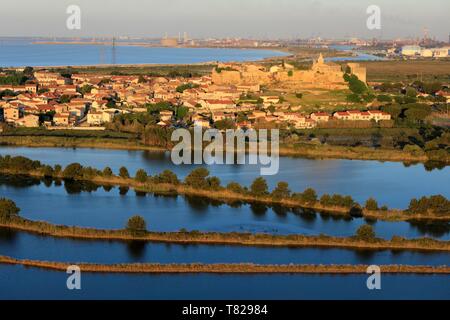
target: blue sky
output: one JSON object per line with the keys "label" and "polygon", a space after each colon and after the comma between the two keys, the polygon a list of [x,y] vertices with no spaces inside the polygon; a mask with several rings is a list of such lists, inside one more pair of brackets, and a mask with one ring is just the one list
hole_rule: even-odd
{"label": "blue sky", "polygon": [[[450,30],[450,0],[444,0],[256,0],[2,0],[2,12],[9,12],[0,19],[0,36],[141,36],[157,37],[167,33],[174,35],[185,31],[194,37],[237,37],[282,38],[315,36],[341,38],[346,37],[379,37],[386,38],[415,36],[421,36],[424,27],[429,28],[430,34],[447,41]],[[82,27],[80,31],[71,31],[66,28],[66,8],[72,4],[79,5],[82,11]],[[366,8],[372,4],[380,6],[382,15],[382,30],[371,31],[366,28]]]}

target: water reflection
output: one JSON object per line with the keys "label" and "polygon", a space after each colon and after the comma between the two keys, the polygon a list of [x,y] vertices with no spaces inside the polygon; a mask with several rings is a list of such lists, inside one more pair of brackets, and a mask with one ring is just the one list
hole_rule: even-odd
{"label": "water reflection", "polygon": [[[180,196],[169,193],[148,195],[144,192],[134,192],[130,195],[128,187],[120,187],[102,186],[87,182],[40,179],[18,176],[0,175],[0,186],[3,194],[17,202],[22,209],[22,215],[33,220],[44,220],[59,224],[68,224],[109,229],[123,226],[129,213],[139,212],[144,215],[154,231],[175,231],[180,229],[227,232],[232,231],[272,232],[280,234],[300,233],[305,234],[327,234],[339,236],[352,236],[361,224],[367,223],[375,226],[377,236],[389,239],[395,234],[409,238],[423,236],[447,239],[450,232],[450,222],[422,221],[394,222],[378,221],[365,218],[361,219],[324,212],[318,212],[309,209],[280,207],[279,205],[270,206],[262,203],[253,203],[247,204],[240,201],[223,201],[191,196]],[[32,200],[45,201],[52,205],[43,212],[37,212]],[[106,217],[104,213],[113,203],[119,213]],[[98,193],[98,197],[86,199],[83,193]],[[95,209],[96,214],[82,215],[81,210],[92,213],[92,205]],[[140,200],[127,201],[134,196]],[[72,195],[64,199],[62,194]],[[85,223],[79,223],[80,219],[84,219]],[[158,210],[151,210],[154,205]],[[52,192],[44,192],[45,188]]]}

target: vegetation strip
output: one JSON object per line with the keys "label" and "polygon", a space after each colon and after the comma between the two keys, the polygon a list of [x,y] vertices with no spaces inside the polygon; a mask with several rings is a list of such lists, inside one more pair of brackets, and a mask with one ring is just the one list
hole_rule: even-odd
{"label": "vegetation strip", "polygon": [[[79,266],[82,272],[95,273],[207,273],[250,274],[273,273],[322,274],[366,274],[368,266],[360,265],[267,265],[245,264],[113,264],[109,265],[97,264],[80,263],[75,265]],[[380,266],[382,273],[407,274],[450,274],[450,267],[446,266],[433,267],[427,266],[385,265],[387,266]],[[69,266],[74,265],[74,263],[69,263],[27,260],[20,260],[4,256],[0,256],[0,264],[19,265],[29,267],[40,268],[65,272]]]}
{"label": "vegetation strip", "polygon": [[292,193],[287,182],[279,182],[274,190],[270,192],[266,180],[262,177],[255,179],[249,188],[234,182],[229,183],[226,187],[221,186],[220,178],[209,176],[209,171],[204,168],[194,169],[182,182],[173,171],[167,170],[154,176],[149,176],[145,170],[141,169],[137,171],[133,179],[130,175],[128,169],[124,167],[120,168],[118,177],[108,166],[103,171],[90,167],[84,167],[78,163],[69,164],[64,170],[60,165],[51,166],[23,157],[0,156],[0,173],[14,175],[27,175],[32,177],[69,180],[90,182],[102,185],[126,187],[133,187],[136,191],[165,194],[195,196],[222,201],[241,202],[252,204],[257,203],[271,205],[276,205],[288,208],[302,208],[333,213],[338,215],[360,217],[392,221],[401,221],[413,219],[442,220],[450,220],[450,200],[440,195],[411,200],[408,210],[390,210],[385,206],[380,207],[375,199],[371,198],[366,201],[364,208],[350,197],[337,194],[331,195],[325,194],[319,199],[316,191],[310,188],[300,193]]}
{"label": "vegetation strip", "polygon": [[[44,147],[67,148],[91,148],[121,150],[166,151],[170,148],[145,145],[135,138],[128,137],[114,137],[114,132],[110,134],[105,132],[97,133],[88,132],[83,137],[81,132],[66,132],[67,136],[56,136],[56,134],[65,134],[61,132],[56,132],[54,136],[46,133],[41,133],[37,135],[18,136],[8,135],[4,134],[0,135],[0,144],[5,146]],[[322,158],[337,159],[362,160],[372,160],[402,162],[424,163],[431,160],[427,156],[423,155],[415,155],[407,151],[391,149],[378,149],[360,146],[356,147],[332,145],[317,145],[304,143],[298,145],[280,144],[280,156],[297,156],[324,159]],[[445,164],[450,164],[450,158],[448,157],[441,161]],[[94,137],[96,133],[99,137]]]}
{"label": "vegetation strip", "polygon": [[35,222],[18,217],[14,217],[8,221],[0,220],[0,227],[54,237],[93,240],[106,240],[154,242],[185,244],[226,245],[272,247],[318,247],[341,248],[372,250],[384,250],[388,249],[399,250],[436,251],[446,252],[450,251],[450,241],[440,241],[427,238],[417,239],[406,239],[396,236],[389,240],[379,239],[362,232],[353,237],[334,237],[322,235],[318,236],[292,235],[280,235],[237,233],[205,233],[196,231],[190,232],[150,232],[146,231],[134,232],[128,228],[121,230],[106,230],[68,226],[55,225],[45,222]]}

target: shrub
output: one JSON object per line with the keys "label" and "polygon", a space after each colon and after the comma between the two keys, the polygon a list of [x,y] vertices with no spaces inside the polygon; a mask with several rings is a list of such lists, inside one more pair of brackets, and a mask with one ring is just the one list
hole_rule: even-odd
{"label": "shrub", "polygon": [[269,194],[268,190],[268,186],[266,181],[264,178],[260,177],[254,180],[250,188],[250,191],[253,196],[258,197],[266,196]]}
{"label": "shrub", "polygon": [[378,204],[376,200],[374,198],[370,198],[366,201],[365,206],[365,207],[367,210],[371,210],[374,211],[379,210]]}
{"label": "shrub", "polygon": [[130,178],[130,176],[127,168],[125,167],[121,167],[119,171],[119,175],[121,178],[126,179]]}
{"label": "shrub", "polygon": [[245,189],[238,183],[234,182],[232,182],[227,185],[226,189],[234,193],[243,194],[245,193]]}
{"label": "shrub", "polygon": [[165,183],[169,184],[178,185],[180,182],[176,174],[173,172],[169,170],[165,170],[155,178],[158,183]]}
{"label": "shrub", "polygon": [[145,234],[147,231],[146,226],[146,222],[144,218],[141,216],[138,215],[131,217],[128,221],[125,229],[133,235],[138,236]]}
{"label": "shrub", "polygon": [[15,202],[9,199],[4,198],[0,198],[0,220],[7,221],[16,216],[17,216],[20,211],[20,209],[16,206]]}
{"label": "shrub", "polygon": [[415,213],[421,213],[425,214],[430,212],[438,214],[448,214],[450,211],[450,201],[445,197],[441,195],[434,195],[430,197],[423,197],[419,199],[412,199],[408,208],[408,212]]}
{"label": "shrub", "polygon": [[105,167],[102,173],[103,176],[107,177],[111,177],[113,174],[112,169],[110,167],[106,167],[106,169]]}
{"label": "shrub", "polygon": [[135,179],[138,182],[145,183],[147,181],[148,177],[148,175],[146,171],[142,169],[140,169],[136,172]]}
{"label": "shrub", "polygon": [[374,240],[376,236],[374,230],[372,226],[365,224],[367,225],[364,225],[360,226],[356,232],[356,238],[367,241],[372,241]]}
{"label": "shrub", "polygon": [[192,171],[185,179],[185,184],[191,187],[198,189],[205,189],[209,187],[209,185],[206,179],[209,175],[209,171],[205,168],[197,168]]}
{"label": "shrub", "polygon": [[279,182],[276,187],[272,192],[271,195],[273,199],[278,200],[289,198],[291,193],[289,186],[287,182]]}
{"label": "shrub", "polygon": [[82,173],[83,169],[83,167],[78,163],[72,163],[67,166],[62,173],[63,178],[65,179],[72,180],[80,177]]}
{"label": "shrub", "polygon": [[221,182],[219,178],[217,177],[208,177],[206,181],[208,185],[208,189],[210,189],[215,191],[220,190],[221,186]]}

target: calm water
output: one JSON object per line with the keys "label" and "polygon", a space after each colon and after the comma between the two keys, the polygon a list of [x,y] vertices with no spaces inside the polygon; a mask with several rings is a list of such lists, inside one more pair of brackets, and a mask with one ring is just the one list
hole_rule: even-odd
{"label": "calm water", "polygon": [[[392,208],[406,208],[411,198],[427,195],[441,194],[450,199],[450,167],[429,171],[421,164],[406,166],[402,163],[390,162],[346,160],[325,160],[284,157],[280,159],[280,169],[278,175],[265,177],[268,181],[271,188],[279,181],[287,181],[293,191],[302,191],[310,186],[320,193],[338,193],[352,196],[356,201],[363,203],[370,197],[375,197],[381,206],[385,204]],[[189,165],[176,166],[171,162],[170,153],[158,152],[87,149],[47,148],[26,148],[0,147],[0,155],[20,155],[52,165],[57,164],[66,165],[73,162],[78,162],[84,165],[102,168],[109,166],[117,173],[121,166],[126,166],[133,175],[138,168],[143,168],[150,174],[156,174],[168,169],[174,171],[180,178],[184,178],[195,166]],[[212,175],[220,177],[223,185],[233,180],[248,186],[260,173],[260,167],[256,165],[214,165],[208,167]]]}
{"label": "calm water", "polygon": [[[74,44],[60,45],[45,45],[33,44],[27,41],[2,41],[0,44],[0,66],[6,67],[13,66],[51,66],[112,64],[114,60],[112,47],[99,45],[78,45]],[[116,46],[115,51],[115,60],[116,64],[184,64],[221,61],[223,62],[240,61],[253,61],[278,56],[285,56],[285,53],[276,51],[255,49],[255,50],[200,48],[153,48],[133,46]]]}
{"label": "calm water", "polygon": [[355,49],[356,48],[352,46],[340,45],[333,45],[329,47],[331,48],[340,51],[347,51],[352,52],[356,55],[355,56],[347,57],[335,57],[327,58],[324,60],[329,61],[335,62],[342,61],[379,61],[386,60],[386,58],[380,57],[375,55],[362,52]]}
{"label": "calm water", "polygon": [[[337,217],[298,210],[292,211],[276,207],[268,207],[260,205],[230,205],[203,199],[179,196],[175,197],[136,194],[132,189],[125,194],[118,188],[109,189],[88,184],[44,182],[28,178],[18,179],[0,175],[0,195],[14,200],[21,209],[21,216],[34,220],[41,220],[59,224],[110,229],[119,229],[124,227],[129,217],[136,214],[142,215],[146,220],[151,231],[177,231],[183,228],[190,230],[230,232],[260,232],[276,234],[290,234],[294,233],[312,235],[327,234],[337,236],[349,236],[354,235],[359,226],[366,223],[365,219],[356,219]],[[394,222],[378,221],[372,223],[378,237],[389,238],[396,235],[412,238],[427,236],[450,240],[450,223],[428,224],[414,224],[407,222]]]}
{"label": "calm water", "polygon": [[442,275],[382,275],[382,290],[368,291],[366,284],[367,277],[363,275],[244,275],[136,275],[110,274],[82,274],[81,282],[82,290],[69,291],[66,287],[67,274],[60,272],[56,272],[37,269],[26,269],[20,266],[10,266],[0,265],[0,299],[157,299],[193,300],[200,299],[243,300],[254,299],[258,300],[271,299],[277,300],[312,299],[444,299],[450,299],[449,282],[449,277]]}
{"label": "calm water", "polygon": [[359,251],[343,249],[297,248],[274,248],[206,245],[185,245],[133,242],[95,241],[63,239],[39,236],[0,228],[0,254],[16,258],[46,261],[59,261],[75,263],[85,262],[110,264],[115,263],[142,263],[146,262],[163,263],[245,263],[268,264],[355,264],[380,265],[393,264],[416,265],[445,265],[450,263],[450,253],[437,253],[402,251],[393,252],[388,250],[384,251]]}

